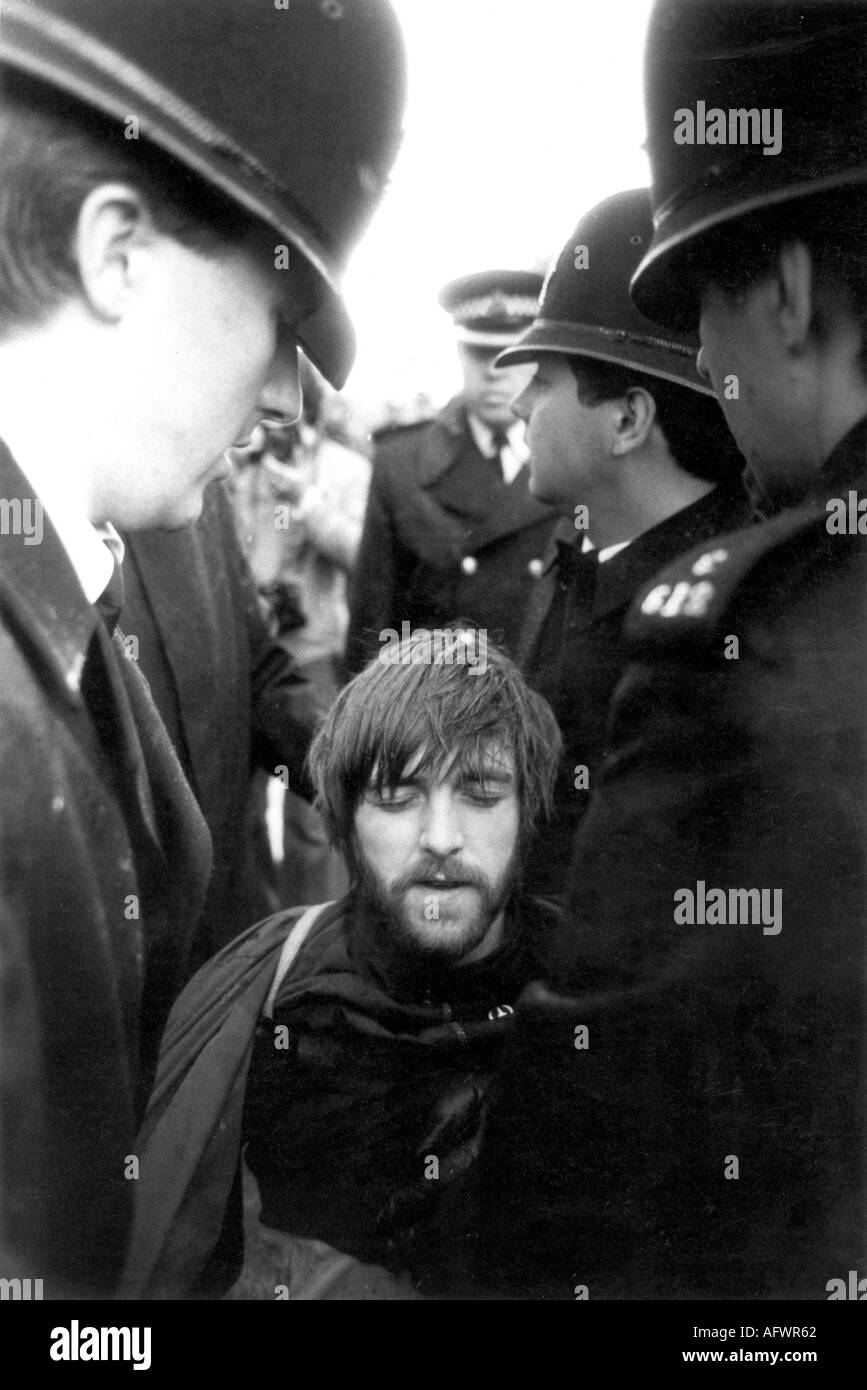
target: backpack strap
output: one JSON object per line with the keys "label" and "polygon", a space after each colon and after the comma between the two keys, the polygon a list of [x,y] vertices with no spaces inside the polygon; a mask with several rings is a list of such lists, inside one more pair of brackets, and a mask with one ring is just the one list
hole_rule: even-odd
{"label": "backpack strap", "polygon": [[325,903],[308,907],[295,922],[284,942],[274,975],[262,1012],[264,1017],[272,1019],[274,1005],[279,988],[290,969],[302,945],[314,923],[325,911],[334,905],[334,899]]}

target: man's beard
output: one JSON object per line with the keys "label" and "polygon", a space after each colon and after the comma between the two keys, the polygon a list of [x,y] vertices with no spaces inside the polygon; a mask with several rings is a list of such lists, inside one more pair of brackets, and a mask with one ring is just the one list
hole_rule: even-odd
{"label": "man's beard", "polygon": [[[390,942],[402,952],[422,960],[457,963],[482,944],[492,924],[516,890],[520,879],[521,855],[517,846],[503,874],[494,883],[476,870],[453,865],[445,866],[430,858],[421,858],[390,885],[386,885],[359,855],[357,862],[358,890],[362,901],[378,918]],[[442,891],[452,884],[461,886],[463,891],[455,894]],[[425,910],[435,906],[438,917],[426,917]]]}

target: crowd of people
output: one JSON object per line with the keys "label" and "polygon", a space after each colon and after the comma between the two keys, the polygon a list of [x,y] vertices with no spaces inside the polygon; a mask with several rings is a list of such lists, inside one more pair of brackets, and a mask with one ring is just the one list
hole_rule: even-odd
{"label": "crowd of people", "polygon": [[[444,408],[363,434],[340,397],[355,351],[339,278],[384,191],[398,147],[406,93],[405,49],[390,0],[294,1],[211,0],[207,35],[199,7],[158,0],[133,14],[106,0],[3,0],[0,70],[0,1273],[6,1291],[38,1278],[50,1299],[405,1300],[824,1299],[867,1259],[865,1025],[867,606],[859,486],[867,486],[867,6],[860,0],[654,0],[644,71],[651,187],[617,190],[582,215],[545,275],[517,268],[470,272],[442,288],[464,384]],[[237,81],[254,62],[257,91]]]}

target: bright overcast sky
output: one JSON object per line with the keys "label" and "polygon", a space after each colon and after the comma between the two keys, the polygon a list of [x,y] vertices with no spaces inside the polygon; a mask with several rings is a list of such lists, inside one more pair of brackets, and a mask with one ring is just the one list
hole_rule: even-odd
{"label": "bright overcast sky", "polygon": [[344,287],[359,337],[359,355],[346,394],[366,405],[385,400],[408,401],[421,389],[440,403],[460,384],[449,322],[436,303],[437,289],[450,278],[484,268],[543,265],[562,244],[583,212],[610,193],[648,182],[642,88],[643,45],[652,0],[393,0],[405,35],[409,66],[409,91],[404,140],[387,195],[350,266]]}

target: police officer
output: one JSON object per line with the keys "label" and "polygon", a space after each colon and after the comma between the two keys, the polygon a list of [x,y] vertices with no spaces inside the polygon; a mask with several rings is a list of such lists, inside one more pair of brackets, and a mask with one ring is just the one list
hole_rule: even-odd
{"label": "police officer", "polygon": [[[867,446],[865,203],[867,120],[863,82],[867,35],[864,5],[658,1],[648,31],[647,93],[656,234],[632,286],[639,308],[667,323],[699,325],[700,367],[713,384],[762,496],[763,525],[717,538],[658,575],[635,603],[628,628],[635,660],[614,697],[610,759],[598,797],[578,830],[558,994],[541,987],[528,1003],[521,1053],[508,1070],[509,1091],[490,1128],[490,1219],[502,1236],[486,1251],[486,1273],[506,1259],[513,1279],[561,1297],[819,1299],[836,1298],[865,1258],[864,1100],[865,856],[865,542],[857,521]],[[533,1164],[533,1198],[523,1205],[511,1186]]]}
{"label": "police officer", "polygon": [[546,825],[528,859],[527,878],[534,892],[557,896],[565,892],[574,831],[586,807],[605,753],[608,702],[625,666],[623,622],[633,597],[663,564],[701,541],[747,520],[747,500],[739,478],[744,461],[735,449],[722,412],[696,369],[697,336],[679,329],[666,333],[641,314],[629,299],[629,281],[652,237],[649,191],[634,188],[609,197],[585,214],[561,251],[546,282],[537,317],[515,345],[499,355],[498,364],[536,362],[538,370],[512,408],[527,420],[532,494],[566,512],[570,537],[554,540],[541,581],[535,586],[522,636],[522,661],[530,683],[551,703],[564,737],[564,756],[556,786],[553,824]]}
{"label": "police officer", "polygon": [[490,638],[515,653],[522,616],[542,566],[541,560],[553,523],[553,512],[528,493],[529,473],[523,426],[509,406],[532,372],[525,366],[498,372],[493,363],[499,350],[513,342],[533,318],[543,277],[532,272],[496,271],[466,276],[443,287],[439,302],[453,317],[464,383],[462,392],[448,403],[434,421],[385,431],[378,439],[362,542],[351,587],[347,666],[351,675],[379,650],[380,631],[411,626],[441,627],[458,618],[488,630]]}
{"label": "police officer", "polygon": [[116,630],[122,530],[182,526],[198,517],[206,484],[228,469],[222,455],[266,413],[292,418],[298,411],[297,344],[340,386],[353,359],[353,337],[337,284],[341,266],[380,193],[398,141],[404,77],[402,43],[386,0],[298,1],[286,9],[258,0],[118,7],[115,0],[4,0],[0,54],[0,161],[3,171],[0,241],[0,368],[5,386],[0,423],[0,494],[7,505],[0,540],[0,979],[2,983],[0,1257],[3,1278],[40,1277],[46,1296],[110,1294],[123,1259],[133,1197],[135,1116],[207,882],[211,841],[142,677]]}

